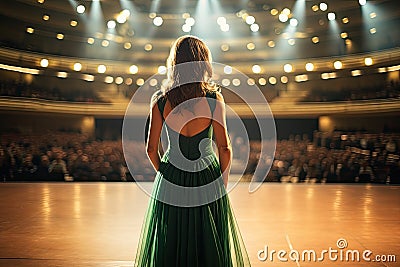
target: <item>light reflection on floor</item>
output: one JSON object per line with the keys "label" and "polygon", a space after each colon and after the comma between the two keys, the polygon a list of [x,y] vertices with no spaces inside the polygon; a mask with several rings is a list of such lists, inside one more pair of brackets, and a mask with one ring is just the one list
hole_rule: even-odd
{"label": "light reflection on floor", "polygon": [[[248,194],[248,184],[239,183],[229,195],[237,219],[252,262],[253,266],[400,266],[400,187],[380,185],[302,184],[286,184],[264,183],[256,193]],[[135,183],[1,183],[0,191],[0,266],[132,266],[142,221],[149,197]],[[398,262],[348,262],[330,261],[327,256],[322,262],[302,261],[292,261],[286,254],[287,262],[278,261],[276,253],[273,260],[260,261],[257,257],[258,252],[267,246],[269,250],[285,250],[288,254],[291,248],[300,252],[313,249],[318,253],[322,250],[331,247],[338,250],[336,242],[343,237],[347,243],[346,249],[363,251],[370,249],[374,254],[395,254]]]}

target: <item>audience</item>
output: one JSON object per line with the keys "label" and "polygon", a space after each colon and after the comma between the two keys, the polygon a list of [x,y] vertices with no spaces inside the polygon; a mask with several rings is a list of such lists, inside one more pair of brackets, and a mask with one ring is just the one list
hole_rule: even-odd
{"label": "audience", "polygon": [[[311,141],[306,135],[291,136],[286,140],[279,140],[276,144],[275,155],[260,156],[261,142],[251,141],[249,158],[243,158],[244,152],[248,146],[240,136],[233,137],[234,150],[243,153],[234,153],[234,162],[231,172],[235,172],[235,164],[246,163],[245,177],[254,175],[256,180],[271,182],[324,182],[359,183],[365,182],[384,183],[400,183],[400,134],[345,133],[336,131],[332,133],[315,132]],[[4,181],[63,181],[67,180],[82,181],[151,181],[154,177],[154,171],[149,161],[145,155],[145,146],[142,142],[130,141],[124,147],[130,168],[128,172],[123,152],[121,141],[92,140],[83,134],[59,132],[37,135],[6,134],[0,135],[0,178]],[[263,146],[272,146],[273,142],[263,142]]]}

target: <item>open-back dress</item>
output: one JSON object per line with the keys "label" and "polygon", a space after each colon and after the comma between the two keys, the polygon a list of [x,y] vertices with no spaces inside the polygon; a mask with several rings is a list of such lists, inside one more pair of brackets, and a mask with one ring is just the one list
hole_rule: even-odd
{"label": "open-back dress", "polygon": [[[164,121],[169,143],[168,148],[163,156],[155,178],[152,194],[145,216],[139,241],[134,266],[141,267],[239,267],[250,266],[249,258],[243,241],[222,179],[220,165],[212,146],[213,129],[211,124],[205,129],[196,135],[188,137],[173,130]],[[216,92],[207,92],[206,96],[212,115],[215,109]],[[161,95],[157,101],[157,105],[163,119],[166,97]],[[183,154],[185,159],[180,158]]]}

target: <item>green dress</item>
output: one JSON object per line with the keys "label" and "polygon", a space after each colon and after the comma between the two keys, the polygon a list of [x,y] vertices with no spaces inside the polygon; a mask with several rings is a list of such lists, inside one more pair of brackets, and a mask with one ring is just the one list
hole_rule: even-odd
{"label": "green dress", "polygon": [[[219,163],[212,147],[212,140],[213,130],[211,125],[193,137],[187,137],[174,131],[166,125],[169,147],[162,157],[160,166],[155,178],[152,194],[143,224],[134,266],[143,267],[233,267],[250,266],[249,258],[224,186]],[[212,115],[215,108],[215,92],[208,92],[206,95]],[[157,102],[159,111],[163,114],[166,98],[161,95]]]}

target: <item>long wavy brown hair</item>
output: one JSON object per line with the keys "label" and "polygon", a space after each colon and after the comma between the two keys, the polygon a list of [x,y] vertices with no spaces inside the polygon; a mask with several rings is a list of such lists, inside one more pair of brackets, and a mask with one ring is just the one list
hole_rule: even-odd
{"label": "long wavy brown hair", "polygon": [[172,108],[174,108],[183,103],[182,106],[190,109],[190,107],[186,107],[184,102],[190,99],[205,96],[207,90],[216,90],[216,86],[210,82],[213,74],[211,63],[212,59],[210,50],[204,42],[196,37],[187,35],[178,38],[174,43],[171,49],[170,54],[167,60],[167,67],[168,85],[163,88],[163,93],[167,98],[170,103]]}

